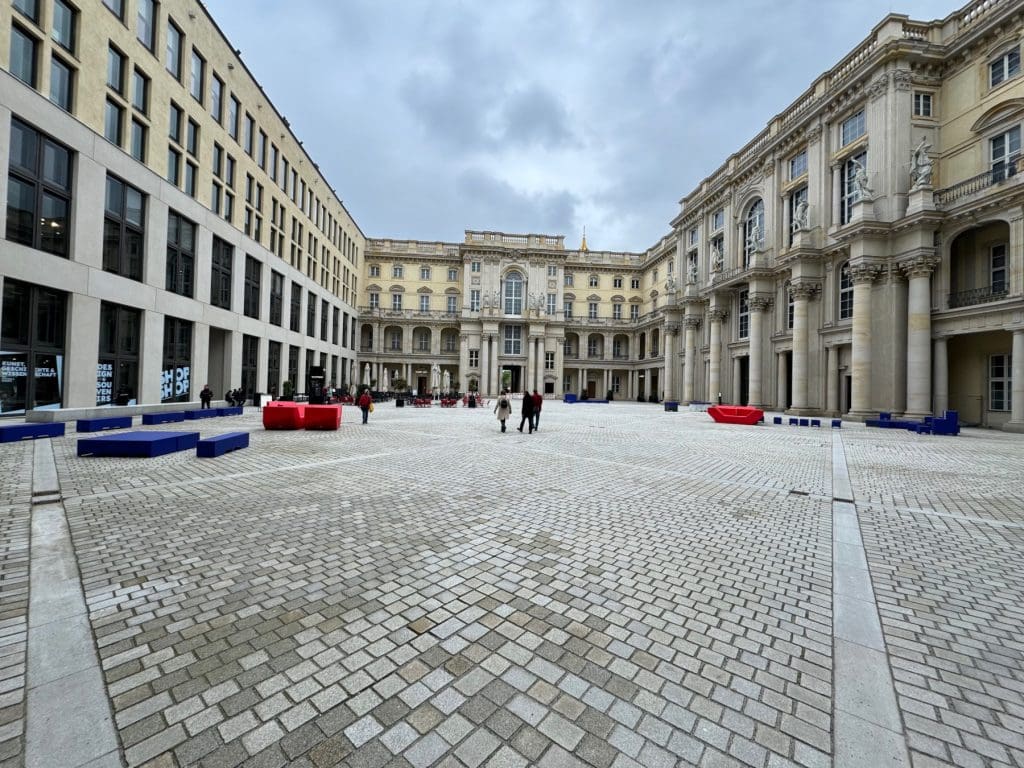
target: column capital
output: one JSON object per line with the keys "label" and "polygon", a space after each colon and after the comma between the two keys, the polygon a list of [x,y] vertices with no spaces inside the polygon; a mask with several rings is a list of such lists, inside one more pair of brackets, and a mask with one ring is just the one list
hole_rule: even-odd
{"label": "column capital", "polygon": [[766,311],[772,307],[773,301],[771,297],[766,295],[753,295],[748,298],[748,308],[751,313],[758,313]]}
{"label": "column capital", "polygon": [[795,301],[808,301],[814,298],[820,292],[821,288],[820,283],[804,281],[792,283],[790,287],[790,293]]}
{"label": "column capital", "polygon": [[715,308],[707,310],[707,314],[712,323],[721,323],[728,317],[729,313],[727,309],[721,308]]}
{"label": "column capital", "polygon": [[680,331],[680,325],[676,323],[666,324],[664,327],[664,331],[667,335],[676,336]]}
{"label": "column capital", "polygon": [[702,320],[699,316],[688,316],[683,319],[684,326],[688,329],[696,329],[700,327]]}
{"label": "column capital", "polygon": [[851,264],[849,271],[851,281],[855,284],[869,284],[874,282],[883,271],[881,267],[875,264],[863,264]]}
{"label": "column capital", "polygon": [[918,255],[903,261],[898,265],[904,276],[908,278],[921,277],[929,277],[940,262],[940,258],[932,254]]}

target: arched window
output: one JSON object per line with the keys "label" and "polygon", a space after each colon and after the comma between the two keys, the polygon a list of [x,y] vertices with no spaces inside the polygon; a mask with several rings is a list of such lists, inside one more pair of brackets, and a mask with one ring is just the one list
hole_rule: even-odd
{"label": "arched window", "polygon": [[743,226],[744,260],[744,267],[749,267],[751,259],[764,240],[764,202],[759,198],[752,203],[748,209]]}
{"label": "arched window", "polygon": [[850,319],[853,315],[853,284],[850,272],[849,262],[845,262],[841,268],[840,272],[838,301],[839,311],[839,319]]}
{"label": "arched window", "polygon": [[512,271],[507,274],[504,281],[504,315],[521,315],[523,307],[523,297],[524,283],[522,275],[516,271]]}

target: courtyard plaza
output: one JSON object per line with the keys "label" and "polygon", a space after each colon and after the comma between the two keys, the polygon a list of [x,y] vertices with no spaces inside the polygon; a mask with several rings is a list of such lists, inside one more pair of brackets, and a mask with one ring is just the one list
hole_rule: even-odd
{"label": "courtyard plaza", "polygon": [[75,436],[0,446],[2,553],[0,579],[0,765],[52,768],[127,766],[404,766],[616,766],[864,766],[1024,767],[1024,445],[1019,436],[969,428],[958,437],[923,436],[844,423],[842,429],[715,425],[706,414],[624,402],[570,405],[547,401],[536,434],[501,433],[490,408],[422,409],[378,404],[366,427],[350,406],[338,432],[265,432],[258,411],[201,422],[202,434],[249,429],[252,447],[208,461],[186,451],[155,459],[78,458]]}

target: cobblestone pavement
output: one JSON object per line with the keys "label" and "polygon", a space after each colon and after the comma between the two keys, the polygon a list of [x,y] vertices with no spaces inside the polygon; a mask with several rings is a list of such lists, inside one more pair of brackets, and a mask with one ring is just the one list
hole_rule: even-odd
{"label": "cobblestone pavement", "polygon": [[[187,452],[151,460],[77,459],[74,434],[51,442],[96,645],[125,761],[129,766],[595,766],[832,766],[836,676],[833,669],[832,436],[827,430],[713,425],[704,413],[664,413],[658,405],[570,405],[548,402],[537,434],[501,433],[489,409],[377,409],[365,427],[351,407],[339,432],[263,432],[256,414],[199,422],[202,433],[252,429],[251,448],[205,461]],[[842,438],[912,765],[1024,766],[1024,575],[1024,444],[1017,437],[968,429],[960,438],[925,437],[845,425]],[[20,732],[25,606],[23,595],[30,482],[4,489],[0,654],[0,735]],[[31,479],[31,448],[0,446],[0,469]],[[15,622],[21,605],[21,667],[7,662],[8,621]]]}

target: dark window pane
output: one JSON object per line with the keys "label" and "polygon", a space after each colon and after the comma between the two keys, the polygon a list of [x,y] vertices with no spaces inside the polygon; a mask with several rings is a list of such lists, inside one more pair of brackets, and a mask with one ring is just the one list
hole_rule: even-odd
{"label": "dark window pane", "polygon": [[10,159],[11,166],[35,172],[37,164],[37,153],[38,139],[35,131],[16,121],[12,121],[11,128],[11,136]]}
{"label": "dark window pane", "polygon": [[3,288],[2,322],[0,320],[0,335],[5,346],[10,344],[25,345],[29,343],[31,319],[30,312],[30,293],[27,285],[13,280],[5,280]]}
{"label": "dark window pane", "polygon": [[123,205],[124,185],[117,179],[107,175],[105,201],[106,211],[118,217],[122,215]]}
{"label": "dark window pane", "polygon": [[7,229],[6,236],[9,241],[31,246],[33,243],[33,232],[35,200],[35,186],[24,182],[12,176],[8,179]]}
{"label": "dark window pane", "polygon": [[125,256],[126,262],[124,266],[124,272],[125,276],[138,280],[142,280],[143,237],[141,233],[130,230],[125,230]]}
{"label": "dark window pane", "polygon": [[60,406],[62,401],[61,394],[63,374],[62,370],[63,354],[35,354],[33,377],[33,407],[37,408],[51,406]]}
{"label": "dark window pane", "polygon": [[107,271],[116,272],[120,272],[120,260],[119,256],[120,250],[121,232],[121,228],[118,222],[107,219],[104,223],[103,256],[103,269]]}
{"label": "dark window pane", "polygon": [[66,256],[68,251],[67,232],[68,227],[67,212],[68,205],[65,200],[43,192],[40,249],[58,255]]}
{"label": "dark window pane", "polygon": [[72,81],[73,77],[72,70],[55,56],[51,60],[50,100],[58,106],[67,111],[72,111]]}
{"label": "dark window pane", "polygon": [[46,182],[64,190],[70,190],[70,154],[68,150],[50,141],[45,141],[43,156],[43,177]]}
{"label": "dark window pane", "polygon": [[117,314],[117,306],[104,302],[101,305],[99,352],[102,355],[106,354],[111,355],[116,352]]}
{"label": "dark window pane", "polygon": [[141,227],[143,223],[143,194],[138,190],[130,186],[126,188],[125,203],[125,220],[129,223]]}
{"label": "dark window pane", "polygon": [[65,330],[64,323],[65,295],[58,292],[39,289],[37,297],[35,343],[53,347],[63,347]]}
{"label": "dark window pane", "polygon": [[10,73],[32,87],[36,87],[36,40],[15,25],[12,29],[10,48]]}

